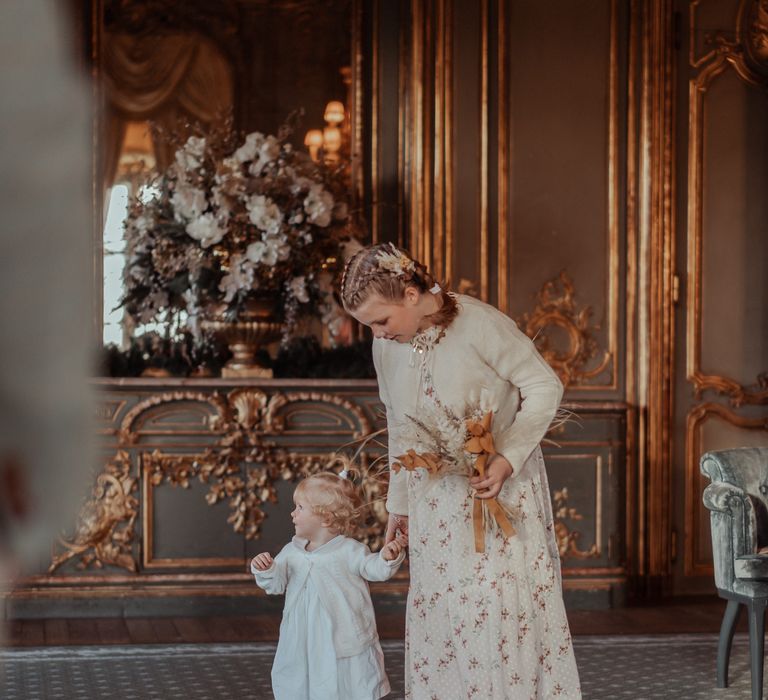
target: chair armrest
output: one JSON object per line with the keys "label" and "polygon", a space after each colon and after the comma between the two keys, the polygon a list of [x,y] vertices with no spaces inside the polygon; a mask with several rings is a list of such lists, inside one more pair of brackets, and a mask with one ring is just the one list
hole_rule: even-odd
{"label": "chair armrest", "polygon": [[[734,557],[756,554],[758,548],[757,531],[757,519],[756,510],[751,496],[739,487],[723,482],[716,482],[708,485],[705,489],[703,495],[703,503],[710,511],[728,516]],[[722,527],[721,519],[712,517],[712,524],[713,530],[717,527]]]}
{"label": "chair armrest", "polygon": [[732,506],[745,500],[749,500],[748,494],[742,489],[734,485],[723,482],[713,482],[706,487],[703,493],[703,501],[705,506],[710,510],[714,510],[722,512],[731,512]]}

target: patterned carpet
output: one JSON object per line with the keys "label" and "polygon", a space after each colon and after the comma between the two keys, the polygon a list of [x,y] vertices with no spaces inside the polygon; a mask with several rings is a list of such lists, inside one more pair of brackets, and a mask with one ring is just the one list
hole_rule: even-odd
{"label": "patterned carpet", "polygon": [[[217,700],[270,699],[269,672],[274,651],[274,644],[220,644],[222,645],[58,647],[31,649],[8,649],[3,651],[4,674],[0,679],[0,697],[4,700]],[[750,687],[747,639],[739,636],[735,638],[731,667],[732,687],[723,691],[715,688],[716,637],[711,635],[659,636],[637,637],[576,637],[575,646],[585,700],[633,700],[670,699],[732,700],[750,698]],[[394,691],[387,700],[402,699],[402,642],[386,641],[383,646]]]}

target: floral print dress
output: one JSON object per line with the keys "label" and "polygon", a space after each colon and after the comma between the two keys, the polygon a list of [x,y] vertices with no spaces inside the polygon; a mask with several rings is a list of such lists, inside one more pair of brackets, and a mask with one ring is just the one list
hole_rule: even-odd
{"label": "floral print dress", "polygon": [[[508,514],[517,534],[507,539],[498,527],[486,529],[485,552],[476,553],[473,531],[473,492],[469,484],[468,455],[462,449],[466,417],[442,400],[431,371],[435,354],[441,353],[440,336],[433,329],[416,337],[410,363],[418,375],[418,393],[411,414],[396,422],[388,409],[389,427],[399,445],[410,445],[418,452],[439,452],[446,466],[435,475],[420,467],[407,474],[409,529],[410,585],[406,617],[405,674],[407,700],[524,700],[581,697],[579,678],[561,592],[560,565],[555,539],[549,490],[541,450],[537,444],[525,462],[505,483],[497,499]],[[474,418],[481,407],[464,406],[464,410]]]}

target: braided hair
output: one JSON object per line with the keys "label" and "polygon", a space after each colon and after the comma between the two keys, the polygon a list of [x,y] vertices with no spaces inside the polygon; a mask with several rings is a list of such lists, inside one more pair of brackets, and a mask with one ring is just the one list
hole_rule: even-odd
{"label": "braided hair", "polygon": [[[423,264],[413,259],[407,251],[398,248],[390,243],[369,246],[358,251],[346,264],[341,283],[341,297],[344,308],[351,313],[358,309],[372,294],[377,294],[389,302],[399,302],[403,300],[406,288],[414,287],[421,293],[431,292],[436,285],[436,281]],[[428,318],[433,324],[444,327],[448,326],[458,313],[457,298],[439,285],[442,302],[440,309]],[[399,263],[394,265],[382,263],[384,259],[399,259]]]}

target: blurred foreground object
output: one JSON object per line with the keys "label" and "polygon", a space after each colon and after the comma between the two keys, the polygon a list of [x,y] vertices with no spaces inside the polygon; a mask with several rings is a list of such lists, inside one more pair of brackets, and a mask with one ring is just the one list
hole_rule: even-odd
{"label": "blurred foreground object", "polygon": [[0,171],[0,425],[0,591],[4,581],[3,570],[14,562],[24,570],[43,570],[50,557],[50,545],[61,527],[70,527],[84,491],[89,467],[90,411],[86,387],[91,351],[90,252],[90,162],[89,105],[84,83],[73,65],[75,40],[68,35],[60,4],[42,0],[4,0],[0,5],[0,152],[3,156]]}

